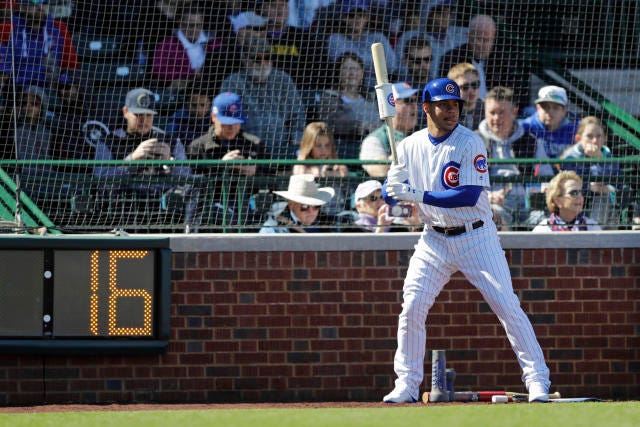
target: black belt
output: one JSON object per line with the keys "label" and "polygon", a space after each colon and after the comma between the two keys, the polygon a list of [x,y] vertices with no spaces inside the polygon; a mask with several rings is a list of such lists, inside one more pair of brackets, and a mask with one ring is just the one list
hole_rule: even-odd
{"label": "black belt", "polygon": [[[466,232],[466,228],[463,224],[463,226],[453,227],[447,227],[445,228],[437,226],[433,226],[431,227],[433,230],[446,236],[457,236],[462,234]],[[472,223],[472,229],[477,229],[483,226],[484,222],[481,220]]]}

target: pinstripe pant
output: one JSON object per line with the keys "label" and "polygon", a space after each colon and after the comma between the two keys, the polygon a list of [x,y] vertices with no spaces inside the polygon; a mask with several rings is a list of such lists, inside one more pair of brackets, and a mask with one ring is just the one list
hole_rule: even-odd
{"label": "pinstripe pant", "polygon": [[423,378],[426,337],[426,321],[428,312],[440,292],[456,271],[462,272],[468,281],[478,289],[503,326],[523,372],[522,379],[527,388],[531,382],[538,382],[549,387],[549,370],[531,324],[513,291],[509,268],[493,222],[485,222],[484,226],[458,236],[447,237],[426,227],[412,256],[404,283],[402,311],[399,317],[398,346],[394,360],[394,369],[397,375],[396,389],[407,390],[415,399],[419,399],[419,388]]}

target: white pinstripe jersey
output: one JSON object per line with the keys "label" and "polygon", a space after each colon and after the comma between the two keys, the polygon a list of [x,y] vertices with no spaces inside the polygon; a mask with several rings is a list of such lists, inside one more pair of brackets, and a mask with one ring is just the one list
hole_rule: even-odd
{"label": "white pinstripe jersey", "polygon": [[[397,147],[398,162],[400,166],[406,167],[409,173],[409,183],[418,189],[430,191],[442,191],[464,185],[477,185],[485,187],[490,186],[487,162],[487,154],[485,145],[475,133],[459,124],[453,131],[448,138],[436,145],[429,140],[427,128],[414,133],[400,142]],[[475,206],[456,208],[444,208],[423,204],[419,204],[421,218],[425,224],[445,227],[458,226],[468,222],[473,222],[480,219],[487,223],[493,219],[486,189],[481,194]]]}

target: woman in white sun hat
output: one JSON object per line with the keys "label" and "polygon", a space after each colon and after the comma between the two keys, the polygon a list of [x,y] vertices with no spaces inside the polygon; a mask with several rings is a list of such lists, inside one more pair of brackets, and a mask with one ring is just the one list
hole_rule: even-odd
{"label": "woman in white sun hat", "polygon": [[258,233],[284,233],[301,232],[305,233],[330,232],[334,231],[333,221],[320,211],[320,207],[330,201],[335,195],[334,189],[329,187],[320,188],[311,174],[291,175],[287,191],[274,191],[273,193],[287,200],[274,203],[268,214],[268,218]]}

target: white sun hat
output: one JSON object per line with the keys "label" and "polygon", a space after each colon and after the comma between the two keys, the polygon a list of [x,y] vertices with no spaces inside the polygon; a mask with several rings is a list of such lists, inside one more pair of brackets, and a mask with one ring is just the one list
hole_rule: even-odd
{"label": "white sun hat", "polygon": [[298,175],[292,175],[289,181],[288,190],[284,191],[274,191],[273,193],[293,202],[315,206],[323,205],[330,201],[335,195],[334,189],[330,187],[319,188],[313,175],[309,174],[300,174]]}

